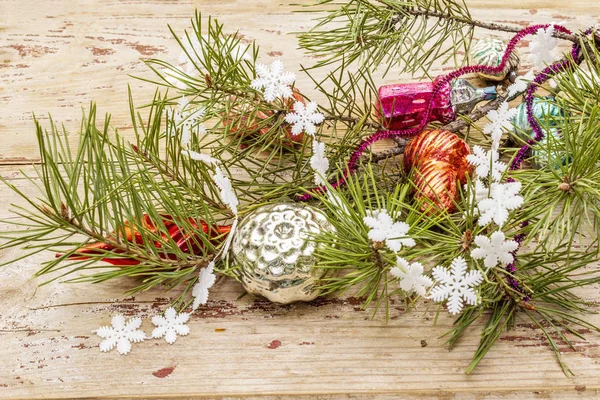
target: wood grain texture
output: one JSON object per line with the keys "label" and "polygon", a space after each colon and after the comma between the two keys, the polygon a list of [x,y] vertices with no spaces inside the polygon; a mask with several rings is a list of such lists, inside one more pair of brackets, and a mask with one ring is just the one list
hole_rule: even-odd
{"label": "wood grain texture", "polygon": [[[42,261],[53,255],[46,253],[29,257],[0,269],[0,398],[252,398],[275,399],[295,395],[299,398],[416,399],[540,399],[591,399],[600,396],[600,336],[587,332],[587,341],[576,340],[576,352],[564,347],[563,357],[577,376],[565,379],[543,337],[527,320],[520,320],[516,329],[505,334],[472,375],[462,373],[477,346],[479,326],[474,327],[453,351],[446,350],[441,337],[451,326],[453,319],[443,314],[435,326],[432,322],[435,309],[429,302],[420,303],[418,311],[406,313],[401,304],[393,304],[388,324],[380,315],[371,320],[371,311],[361,311],[356,298],[347,297],[281,307],[250,296],[237,299],[244,292],[237,283],[221,279],[212,291],[210,303],[194,314],[190,322],[191,334],[172,345],[152,340],[135,346],[128,357],[100,353],[93,329],[109,323],[112,314],[152,316],[166,307],[169,294],[156,290],[125,299],[121,293],[132,283],[124,280],[98,285],[53,283],[39,288],[40,280],[30,279]],[[229,31],[239,30],[246,40],[256,39],[262,47],[261,59],[264,63],[281,57],[290,69],[313,61],[299,51],[292,32],[308,28],[314,15],[291,13],[296,7],[272,0],[238,1],[103,0],[99,1],[0,1],[0,172],[26,193],[35,196],[34,186],[17,174],[20,168],[30,173],[38,160],[31,112],[46,120],[47,112],[73,132],[83,109],[94,98],[102,112],[111,112],[113,126],[130,134],[127,104],[127,84],[131,84],[136,99],[147,99],[155,89],[128,76],[151,76],[140,59],[151,57],[177,59],[176,44],[166,28],[169,22],[177,32],[187,28],[194,9],[219,17]],[[469,0],[473,15],[484,20],[528,25],[533,22],[563,21],[574,30],[597,23],[600,7],[597,1],[517,0],[495,1]],[[0,219],[10,218],[9,203],[24,204],[3,185],[0,189]],[[579,292],[600,312],[599,285]],[[22,254],[17,249],[0,253],[0,262]],[[300,74],[297,86],[311,88],[308,79]],[[408,78],[389,75],[381,84]],[[590,316],[589,321],[600,325],[600,315]],[[142,326],[148,333],[152,327],[147,319]],[[449,67],[437,64],[435,73]]]}

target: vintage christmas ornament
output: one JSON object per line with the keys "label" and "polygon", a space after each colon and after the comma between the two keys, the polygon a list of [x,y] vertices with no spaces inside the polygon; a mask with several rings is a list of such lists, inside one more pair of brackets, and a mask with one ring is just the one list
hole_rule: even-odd
{"label": "vintage christmas ornament", "polygon": [[264,206],[255,210],[241,221],[232,242],[231,251],[238,276],[245,289],[250,293],[263,296],[275,303],[287,304],[298,301],[309,301],[315,299],[319,293],[316,284],[326,270],[315,268],[317,261],[313,253],[319,245],[310,240],[311,235],[335,230],[326,215],[317,208],[301,203],[285,203]]}
{"label": "vintage christmas ornament", "polygon": [[[222,122],[224,126],[229,127],[229,132],[241,135],[245,137],[255,134],[263,135],[267,134],[275,121],[277,117],[276,113],[270,112],[257,111],[255,105],[246,103],[235,105],[235,95],[230,98],[234,105],[230,111],[229,115],[223,117]],[[278,140],[282,143],[287,144],[302,143],[304,138],[304,133],[296,134],[292,133],[292,126],[286,123],[283,126],[286,135]],[[296,101],[306,104],[304,98],[297,89],[293,89],[292,97],[283,101],[286,109],[283,113],[284,115],[293,111],[293,106]]]}
{"label": "vintage christmas ornament", "polygon": [[[500,39],[488,37],[478,40],[476,44],[472,46],[469,51],[469,63],[472,65],[484,65],[492,67],[496,67],[500,65],[502,59],[508,45]],[[514,82],[517,76],[516,72],[520,62],[520,55],[516,49],[511,53],[503,72],[494,75],[483,73],[476,74],[484,79],[496,81],[502,81],[508,77],[511,82]]]}
{"label": "vintage christmas ornament", "polygon": [[[384,127],[391,130],[400,130],[419,125],[424,119],[428,104],[433,95],[436,80],[432,82],[425,82],[402,84],[397,84],[382,86],[379,90],[378,101],[375,105],[375,113],[377,117],[382,118]],[[448,123],[456,119],[457,115],[468,113],[474,108],[476,104],[482,101],[495,99],[497,95],[495,87],[491,86],[486,88],[476,88],[465,79],[456,79],[451,83],[444,84],[433,99],[431,113],[428,121],[438,121],[444,123]]]}
{"label": "vintage christmas ornament", "polygon": [[[540,167],[546,166],[550,160],[556,160],[555,167],[558,168],[559,164],[567,164],[571,159],[560,152],[552,150],[555,148],[560,148],[563,141],[558,128],[561,119],[564,115],[564,111],[556,104],[554,96],[546,96],[544,97],[535,97],[533,101],[533,115],[539,122],[544,133],[544,138],[534,148],[533,153],[535,166]],[[518,138],[519,141],[526,142],[532,137],[533,131],[528,121],[526,107],[526,103],[522,103],[516,108],[517,112],[512,121],[513,127],[511,134]],[[548,135],[553,136],[549,143]]]}
{"label": "vintage christmas ornament", "polygon": [[[157,228],[157,224],[145,213],[137,224],[126,221],[124,225],[124,232],[114,233],[109,237],[114,241],[119,236],[129,242],[139,244],[144,244],[144,236],[138,226],[151,233],[159,234],[163,240],[173,240],[182,252],[192,254],[202,254],[204,240],[208,239],[216,245],[225,238],[225,234],[232,230],[230,225],[222,226],[216,225],[211,227],[205,221],[189,218],[188,222],[194,231],[186,231],[177,224],[171,216],[165,214],[160,216],[167,232],[162,232]],[[71,254],[67,259],[74,260],[82,260],[89,259],[90,255],[97,254],[106,254],[102,261],[118,266],[129,265],[137,265],[141,262],[136,259],[122,256],[123,250],[117,249],[113,245],[103,242],[93,242],[77,249],[76,253]],[[160,257],[167,259],[174,258],[175,254],[166,254],[159,251]],[[156,240],[152,243],[158,250],[162,247],[161,241]],[[63,256],[57,253],[57,257]]]}
{"label": "vintage christmas ornament", "polygon": [[470,154],[469,146],[455,134],[442,130],[432,130],[423,132],[412,140],[405,148],[403,162],[405,170],[412,173],[413,180],[417,189],[415,197],[424,201],[423,209],[427,209],[432,205],[452,213],[455,209],[454,202],[459,198],[459,185],[465,185],[467,174],[471,174],[473,168],[465,158]]}

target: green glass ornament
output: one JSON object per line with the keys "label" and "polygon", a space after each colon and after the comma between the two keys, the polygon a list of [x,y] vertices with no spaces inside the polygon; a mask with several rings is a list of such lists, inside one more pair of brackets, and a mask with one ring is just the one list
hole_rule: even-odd
{"label": "green glass ornament", "polygon": [[318,263],[314,253],[318,247],[323,246],[309,239],[312,235],[335,230],[323,212],[316,208],[302,203],[284,203],[259,207],[241,220],[231,245],[231,250],[236,273],[247,292],[265,297],[275,303],[286,304],[298,301],[311,301],[320,294],[316,285],[319,279],[323,277],[325,270],[313,267]]}
{"label": "green glass ornament", "polygon": [[[554,96],[547,96],[543,97],[535,97],[533,101],[533,115],[539,122],[545,137],[534,146],[532,153],[535,167],[541,168],[548,165],[549,161],[556,160],[553,162],[554,168],[559,168],[560,164],[565,165],[570,162],[571,158],[558,149],[564,148],[563,140],[557,125],[559,124],[560,118],[564,116],[564,112],[555,102]],[[533,130],[529,124],[527,116],[526,103],[522,102],[517,108],[517,114],[512,118],[513,128],[511,134],[518,138],[516,141],[520,144],[529,140],[533,134]]]}
{"label": "green glass ornament", "polygon": [[[484,65],[494,67],[499,66],[507,47],[506,43],[499,39],[493,38],[484,38],[477,41],[469,50],[469,61],[470,65]],[[485,79],[496,81],[501,81],[509,77],[512,83],[516,78],[516,74],[520,61],[520,56],[517,49],[511,53],[511,54],[504,70],[500,73],[493,75],[482,73],[478,73],[479,76]]]}

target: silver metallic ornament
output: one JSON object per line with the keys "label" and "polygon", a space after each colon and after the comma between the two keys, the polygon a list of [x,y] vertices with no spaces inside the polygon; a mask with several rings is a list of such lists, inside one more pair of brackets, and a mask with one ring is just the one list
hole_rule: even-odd
{"label": "silver metallic ornament", "polygon": [[240,223],[231,245],[231,250],[237,273],[245,289],[250,293],[263,296],[273,302],[284,304],[300,301],[310,301],[316,298],[320,292],[315,286],[326,270],[313,268],[318,263],[313,253],[319,245],[310,240],[311,235],[335,230],[324,214],[317,208],[302,203],[284,203],[260,207],[245,217]]}
{"label": "silver metallic ornament", "polygon": [[[494,67],[498,66],[502,59],[507,46],[503,41],[495,38],[484,38],[477,41],[478,42],[469,49],[469,61],[471,65],[484,65]],[[504,69],[501,73],[493,75],[482,73],[476,73],[482,78],[495,81],[502,81],[508,76],[511,81],[516,80],[516,74],[520,61],[520,56],[517,49],[512,52]]]}

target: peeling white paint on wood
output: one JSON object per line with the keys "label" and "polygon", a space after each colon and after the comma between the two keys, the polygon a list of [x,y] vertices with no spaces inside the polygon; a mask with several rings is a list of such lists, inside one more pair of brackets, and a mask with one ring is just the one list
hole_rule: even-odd
{"label": "peeling white paint on wood", "polygon": [[[108,323],[112,314],[151,316],[165,309],[169,295],[157,290],[127,298],[121,294],[132,283],[124,280],[99,285],[54,283],[40,287],[31,277],[50,253],[36,255],[0,269],[0,398],[155,397],[229,397],[298,395],[302,398],[338,399],[354,393],[355,398],[410,399],[598,398],[600,387],[600,335],[586,332],[588,341],[576,341],[576,352],[565,348],[564,359],[577,375],[565,379],[542,335],[523,318],[515,330],[505,334],[472,375],[462,373],[477,346],[479,324],[450,352],[439,337],[451,327],[453,319],[445,315],[433,326],[434,305],[421,303],[417,312],[406,313],[402,304],[393,304],[389,323],[381,316],[371,319],[371,311],[362,311],[358,301],[350,296],[282,307],[248,296],[238,299],[243,291],[237,283],[221,279],[211,292],[211,301],[191,317],[191,333],[170,347],[156,340],[136,345],[128,357],[98,351],[99,340],[91,331]],[[131,84],[136,99],[148,99],[155,89],[126,75],[150,76],[140,58],[177,58],[176,44],[167,30],[167,22],[178,32],[187,27],[195,8],[218,17],[232,33],[239,29],[246,39],[256,39],[262,48],[262,62],[281,57],[288,67],[312,62],[298,50],[292,32],[310,28],[312,14],[290,13],[295,7],[271,0],[243,1],[103,1],[52,2],[2,0],[0,6],[0,173],[29,194],[35,195],[34,187],[16,173],[20,169],[32,172],[30,164],[38,160],[31,113],[46,121],[48,111],[74,133],[83,108],[93,99],[98,102],[100,112],[111,112],[113,125],[131,135],[127,101],[127,83]],[[509,0],[505,2],[470,0],[472,15],[485,20],[522,24],[563,20],[573,29],[584,28],[599,20],[600,6],[593,1]],[[8,204],[21,202],[8,188],[0,186],[0,219],[8,217]],[[599,285],[580,291],[582,297],[598,305]],[[0,252],[0,261],[17,257],[19,250]],[[309,79],[299,74],[298,87],[311,88]],[[390,75],[382,83],[409,78]],[[600,315],[589,317],[590,322],[600,325]],[[152,326],[147,319],[142,326],[150,333]]]}

